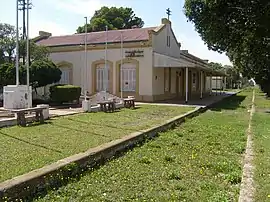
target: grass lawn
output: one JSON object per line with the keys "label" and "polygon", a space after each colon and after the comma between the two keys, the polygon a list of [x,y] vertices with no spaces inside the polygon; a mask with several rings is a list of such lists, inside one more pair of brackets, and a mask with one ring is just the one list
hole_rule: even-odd
{"label": "grass lawn", "polygon": [[254,175],[256,191],[255,194],[255,200],[253,201],[258,201],[263,202],[270,201],[270,113],[265,113],[266,110],[270,110],[270,100],[265,99],[264,95],[257,89],[256,93],[255,102],[256,109],[255,113],[253,117],[252,125],[255,156],[255,161],[254,159],[255,167],[255,175]]}
{"label": "grass lawn", "polygon": [[226,89],[223,91],[228,92],[237,92],[242,89]]}
{"label": "grass lawn", "polygon": [[69,184],[47,194],[44,198],[36,199],[38,201],[151,201],[209,201],[213,202],[228,201],[238,201],[239,188],[242,172],[242,164],[241,162],[246,143],[246,136],[245,132],[248,126],[249,115],[248,111],[251,101],[252,92],[241,92],[239,95],[229,98],[225,101],[215,106],[214,108],[199,116],[189,120],[175,129],[165,133],[161,133],[159,137],[145,144],[130,151],[125,155],[106,164],[98,169],[86,173],[78,180],[72,180]]}
{"label": "grass lawn", "polygon": [[128,109],[123,109],[119,112],[111,113],[98,113],[80,114],[71,116],[67,116],[50,120],[45,124],[22,128],[23,127],[13,127],[0,129],[0,152],[1,156],[0,161],[0,182],[13,177],[41,167],[45,165],[77,153],[85,151],[88,149],[116,139],[137,131],[151,127],[168,119],[184,113],[195,108],[181,107],[157,106],[144,105],[134,110]]}

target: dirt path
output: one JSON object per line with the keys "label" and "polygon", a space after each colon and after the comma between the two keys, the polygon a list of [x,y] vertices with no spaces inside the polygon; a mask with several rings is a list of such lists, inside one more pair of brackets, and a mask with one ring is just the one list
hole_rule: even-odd
{"label": "dirt path", "polygon": [[252,130],[251,126],[252,122],[252,118],[255,111],[254,100],[255,102],[255,90],[253,90],[252,103],[251,109],[250,110],[250,114],[249,123],[247,131],[247,142],[245,155],[244,160],[244,166],[243,170],[242,181],[241,185],[240,190],[239,202],[251,202],[253,201],[254,187],[253,175],[254,167],[252,164],[253,158],[253,149]]}

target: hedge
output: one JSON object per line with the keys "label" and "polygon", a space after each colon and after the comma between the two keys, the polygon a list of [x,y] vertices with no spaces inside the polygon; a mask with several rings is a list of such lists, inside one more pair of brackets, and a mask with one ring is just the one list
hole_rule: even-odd
{"label": "hedge", "polygon": [[79,100],[81,93],[81,87],[77,86],[69,85],[55,85],[50,87],[50,97],[52,102],[59,103],[72,102],[75,100]]}

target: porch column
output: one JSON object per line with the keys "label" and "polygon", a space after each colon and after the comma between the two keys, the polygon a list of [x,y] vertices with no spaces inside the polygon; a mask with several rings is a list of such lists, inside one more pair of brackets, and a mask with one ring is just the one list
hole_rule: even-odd
{"label": "porch column", "polygon": [[212,94],[212,75],[210,75],[210,97]]}
{"label": "porch column", "polygon": [[226,82],[227,84],[226,79],[226,75],[224,78],[224,90],[226,90]]}
{"label": "porch column", "polygon": [[224,85],[223,80],[225,78],[221,77],[221,82],[222,80],[221,85],[222,85],[220,90],[220,94],[222,94],[224,86],[223,83]]}
{"label": "porch column", "polygon": [[187,104],[188,100],[188,82],[189,84],[188,77],[188,70],[189,72],[188,67],[185,68],[186,74],[186,88],[185,92],[186,90],[185,95],[185,101]]}
{"label": "porch column", "polygon": [[200,71],[200,99],[202,99],[203,95],[203,71]]}

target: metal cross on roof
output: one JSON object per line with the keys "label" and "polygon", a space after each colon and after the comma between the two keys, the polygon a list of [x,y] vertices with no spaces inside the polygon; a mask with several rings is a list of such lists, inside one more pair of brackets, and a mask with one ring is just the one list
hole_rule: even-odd
{"label": "metal cross on roof", "polygon": [[167,8],[166,10],[166,14],[169,16],[167,17],[169,21],[169,19],[171,14],[171,12],[170,8]]}

